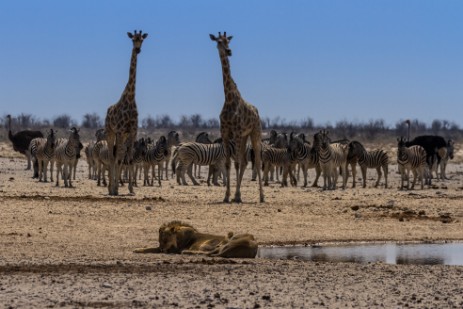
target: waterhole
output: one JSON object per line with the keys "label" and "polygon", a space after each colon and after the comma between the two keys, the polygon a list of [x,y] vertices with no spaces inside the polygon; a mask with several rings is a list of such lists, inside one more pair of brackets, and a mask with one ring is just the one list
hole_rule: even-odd
{"label": "waterhole", "polygon": [[336,262],[352,262],[357,263],[380,262],[391,264],[410,264],[433,265],[439,264],[446,265],[463,265],[463,243],[408,244],[404,244],[387,243],[385,244],[360,244],[338,245],[315,246],[303,247],[305,246],[267,247],[260,247],[258,251],[257,257],[273,259],[298,259],[311,261]]}

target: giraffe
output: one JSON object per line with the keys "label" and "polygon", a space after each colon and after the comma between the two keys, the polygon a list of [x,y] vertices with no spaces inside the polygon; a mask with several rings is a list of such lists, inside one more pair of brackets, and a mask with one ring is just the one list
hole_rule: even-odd
{"label": "giraffe", "polygon": [[[210,33],[210,39],[216,42],[221,62],[222,69],[225,100],[220,116],[220,129],[226,154],[226,178],[230,180],[231,151],[229,142],[233,141],[235,144],[237,168],[237,179],[235,195],[233,202],[238,203],[242,202],[240,189],[242,180],[246,166],[246,146],[248,138],[251,138],[252,147],[255,153],[255,162],[256,166],[260,166],[261,158],[261,123],[257,108],[245,101],[242,97],[231,75],[229,59],[232,53],[229,46],[232,36],[227,37],[226,32],[223,35],[219,32],[218,38]],[[261,171],[258,167],[258,177],[260,198],[260,202],[264,202],[264,196],[261,177]],[[227,185],[224,202],[228,204],[230,196],[230,181],[227,181]]]}
{"label": "giraffe", "polygon": [[[136,70],[137,64],[137,56],[141,50],[141,46],[144,40],[149,35],[146,33],[142,34],[142,31],[137,32],[135,29],[134,33],[127,32],[128,37],[132,40],[133,46],[130,63],[129,78],[126,86],[118,102],[108,108],[105,123],[105,128],[106,136],[109,152],[109,183],[108,187],[109,195],[118,195],[118,180],[120,176],[122,164],[126,151],[129,157],[129,162],[132,162],[133,146],[137,135],[138,119],[138,113],[135,98]],[[128,185],[130,194],[133,194],[133,167],[130,163],[129,168],[129,183]]]}

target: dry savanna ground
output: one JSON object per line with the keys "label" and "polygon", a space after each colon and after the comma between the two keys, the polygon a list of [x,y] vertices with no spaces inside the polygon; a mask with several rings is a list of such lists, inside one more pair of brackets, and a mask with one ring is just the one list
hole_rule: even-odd
{"label": "dry savanna ground", "polygon": [[[305,244],[360,241],[463,241],[463,152],[458,150],[448,169],[449,181],[434,181],[432,188],[398,191],[399,179],[392,150],[388,189],[373,187],[376,172],[369,171],[367,187],[323,192],[320,188],[282,187],[274,182],[265,188],[266,203],[258,203],[257,182],[250,182],[250,172],[246,173],[242,188],[244,204],[223,204],[224,187],[207,187],[203,177],[201,186],[178,186],[173,179],[164,180],[161,187],[136,187],[136,196],[128,196],[126,186],[120,189],[121,197],[108,197],[106,188],[96,186],[95,181],[88,179],[86,162],[80,160],[73,188],[55,187],[54,183],[39,183],[26,171],[24,158],[12,151],[10,144],[3,143],[0,148],[0,306],[7,308],[81,307],[226,308],[266,308],[371,307],[463,308],[463,266],[388,265],[383,263],[358,264],[348,263],[311,262],[296,260],[239,259],[235,260],[192,256],[131,253],[135,248],[157,245],[157,231],[160,225],[171,220],[181,220],[191,224],[201,231],[223,235],[229,231],[254,234],[260,245],[281,244]],[[314,170],[309,170],[309,182],[314,180]]]}

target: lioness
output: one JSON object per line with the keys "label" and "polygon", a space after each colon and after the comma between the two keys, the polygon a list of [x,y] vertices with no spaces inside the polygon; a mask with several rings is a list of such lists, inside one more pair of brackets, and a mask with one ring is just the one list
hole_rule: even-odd
{"label": "lioness", "polygon": [[179,221],[173,221],[161,226],[159,230],[159,247],[153,248],[143,248],[134,250],[135,253],[165,253],[188,254],[204,254],[210,256],[230,258],[255,258],[258,246],[252,234],[243,234],[235,235],[229,232],[228,236],[223,236],[200,233],[190,225]]}

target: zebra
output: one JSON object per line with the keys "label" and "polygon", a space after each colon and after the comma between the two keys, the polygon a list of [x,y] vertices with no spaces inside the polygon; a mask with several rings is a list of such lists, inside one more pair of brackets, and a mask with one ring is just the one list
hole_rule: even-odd
{"label": "zebra", "polygon": [[376,168],[378,177],[374,187],[378,187],[382,175],[381,168],[384,173],[385,183],[384,187],[387,188],[389,158],[386,152],[380,149],[375,150],[371,151],[367,151],[361,143],[357,141],[353,141],[348,144],[349,148],[347,158],[348,162],[356,162],[352,164],[353,188],[355,188],[356,184],[356,163],[360,165],[361,170],[363,179],[363,188],[366,188],[366,176],[367,168]]}
{"label": "zebra", "polygon": [[439,160],[434,160],[432,171],[436,173],[436,178],[443,180],[448,179],[449,179],[446,175],[446,167],[449,160],[453,159],[454,155],[454,142],[451,138],[447,141],[447,145],[446,147],[442,147],[437,150],[437,155],[440,159],[440,163]]}
{"label": "zebra", "polygon": [[317,187],[318,180],[321,174],[321,168],[319,162],[317,153],[313,149],[308,142],[303,139],[305,136],[296,135],[291,133],[290,135],[289,148],[291,152],[293,157],[301,168],[303,173],[304,180],[303,187],[307,187],[308,182],[307,179],[307,172],[308,168],[315,168],[316,173],[316,177],[311,187]]}
{"label": "zebra", "polygon": [[86,156],[86,160],[88,165],[88,178],[90,179],[94,179],[94,181],[97,177],[97,172],[96,163],[93,157],[92,153],[96,144],[97,143],[102,140],[106,138],[105,134],[104,129],[98,129],[95,134],[96,140],[96,142],[92,141],[84,148],[84,152]]}
{"label": "zebra", "polygon": [[[288,147],[288,138],[286,132],[278,133],[274,130],[270,130],[270,136],[268,141],[269,145],[274,147],[275,148],[283,149]],[[281,170],[275,169],[276,173],[276,178],[278,182],[279,180],[279,176],[283,171],[282,172],[283,166],[279,169]],[[273,182],[273,176],[274,170],[272,167],[271,174],[271,179]]]}
{"label": "zebra", "polygon": [[345,189],[347,180],[347,145],[343,143],[331,143],[329,136],[329,131],[325,130],[321,130],[314,135],[314,140],[313,147],[319,159],[319,163],[323,173],[324,183],[323,189],[335,190],[338,176],[338,172],[337,168],[340,167],[343,180],[342,188]]}
{"label": "zebra", "polygon": [[406,148],[406,140],[402,137],[397,139],[398,143],[397,159],[399,171],[401,175],[401,191],[404,187],[404,180],[407,179],[407,184],[406,188],[409,189],[409,174],[411,169],[414,177],[413,182],[411,188],[413,191],[417,178],[419,178],[421,186],[421,189],[424,189],[423,179],[424,177],[427,185],[430,181],[430,177],[428,176],[428,172],[427,155],[425,150],[422,146],[414,145]]}
{"label": "zebra", "polygon": [[[167,154],[165,160],[164,159],[165,165],[165,176],[167,181],[169,179],[168,175],[168,171],[169,161],[171,160],[172,154],[172,147],[176,146],[180,144],[179,134],[175,131],[170,131],[167,135]],[[172,172],[172,176],[173,178],[173,174]]]}
{"label": "zebra", "polygon": [[[179,145],[174,152],[174,160],[178,162],[176,170],[177,182],[180,185],[188,185],[185,178],[185,173],[187,173],[194,185],[200,185],[193,176],[192,169],[193,163],[199,166],[204,165],[214,166],[214,168],[219,170],[224,175],[226,175],[225,170],[225,148],[222,142],[210,144],[206,144],[195,142],[187,142]],[[224,178],[224,182],[228,181]]]}
{"label": "zebra", "polygon": [[37,162],[38,168],[39,182],[47,182],[47,173],[48,163],[51,162],[50,167],[50,179],[53,183],[53,160],[55,147],[56,133],[58,132],[51,129],[47,132],[47,138],[36,138],[32,139],[29,145],[29,153],[31,154],[33,161]]}
{"label": "zebra", "polygon": [[56,186],[59,186],[59,178],[61,171],[63,176],[65,187],[72,187],[71,174],[71,169],[77,159],[77,154],[79,150],[80,138],[79,134],[79,130],[74,127],[70,128],[70,135],[68,139],[62,139],[60,143],[56,145],[56,148],[54,154],[54,159],[56,163],[57,170],[56,181]]}
{"label": "zebra", "polygon": [[[159,165],[166,160],[166,156],[168,155],[168,151],[167,140],[165,136],[161,136],[155,145],[148,148],[144,157],[143,156],[144,176],[144,186],[149,185],[154,186],[155,165]],[[158,183],[161,187],[161,168],[158,168]],[[150,167],[152,170],[152,175],[151,184],[150,184],[148,175]]]}
{"label": "zebra", "polygon": [[290,176],[290,181],[292,185],[297,185],[297,181],[293,173],[293,169],[295,162],[288,148],[266,147],[262,149],[262,161],[263,169],[264,187],[269,185],[268,181],[269,179],[268,175],[271,167],[283,167],[283,172],[281,186],[288,186],[287,179],[288,173]]}
{"label": "zebra", "polygon": [[103,140],[96,142],[92,150],[92,157],[96,168],[97,174],[97,186],[101,186],[101,179],[103,179],[102,183],[105,187],[107,184],[105,176],[105,171],[109,165],[109,151],[107,142],[104,138]]}
{"label": "zebra", "polygon": [[132,150],[132,160],[129,162],[128,150],[126,153],[123,160],[122,164],[123,168],[121,169],[120,184],[122,185],[124,184],[122,174],[122,170],[124,171],[124,178],[126,181],[129,177],[127,176],[130,165],[134,165],[135,169],[134,170],[134,176],[132,180],[132,185],[137,187],[137,176],[139,171],[139,167],[143,164],[143,159],[147,152],[147,146],[145,138],[141,138],[135,141]]}
{"label": "zebra", "polygon": [[[210,140],[209,135],[207,132],[201,132],[196,136],[195,141],[195,142],[205,144],[211,144],[214,142]],[[195,177],[201,178],[201,166],[196,166],[198,165],[194,164],[194,173]]]}

